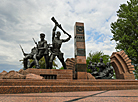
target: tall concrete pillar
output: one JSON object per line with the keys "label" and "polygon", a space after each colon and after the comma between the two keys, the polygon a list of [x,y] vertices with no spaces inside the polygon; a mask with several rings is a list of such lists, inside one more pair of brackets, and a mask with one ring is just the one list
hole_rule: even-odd
{"label": "tall concrete pillar", "polygon": [[77,74],[77,79],[87,79],[87,72],[86,59],[86,55],[85,44],[85,40],[84,27],[84,23],[76,22],[74,28],[74,38],[75,52],[75,70]]}

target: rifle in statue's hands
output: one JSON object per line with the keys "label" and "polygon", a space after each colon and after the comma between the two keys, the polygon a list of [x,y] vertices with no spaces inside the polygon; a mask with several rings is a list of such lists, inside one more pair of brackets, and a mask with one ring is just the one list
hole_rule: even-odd
{"label": "rifle in statue's hands", "polygon": [[66,32],[62,27],[61,24],[58,23],[54,17],[52,17],[51,19],[61,30],[65,33],[63,34],[67,34],[71,39],[71,35]]}
{"label": "rifle in statue's hands", "polygon": [[20,47],[24,56],[28,55],[25,53],[24,52],[24,51],[21,45],[19,44]]}
{"label": "rifle in statue's hands", "polygon": [[38,49],[38,45],[34,38],[32,38],[37,47]]}
{"label": "rifle in statue's hands", "polygon": [[38,54],[38,49],[39,51],[38,46],[38,45],[34,38],[32,38],[34,42],[36,45],[36,50]]}

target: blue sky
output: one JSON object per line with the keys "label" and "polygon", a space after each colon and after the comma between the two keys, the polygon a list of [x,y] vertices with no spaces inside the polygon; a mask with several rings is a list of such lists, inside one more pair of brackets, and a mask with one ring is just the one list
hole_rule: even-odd
{"label": "blue sky", "polygon": [[[111,55],[114,51],[115,53],[115,47],[116,43],[114,41],[110,41],[111,37],[112,39],[112,34],[110,30],[110,26],[111,22],[115,22],[117,19],[116,11],[119,9],[120,4],[125,3],[128,1],[126,0],[59,0],[45,0],[0,0],[0,50],[0,73],[4,70],[8,71],[12,70],[16,70],[17,71],[21,69],[23,67],[19,61],[20,60],[24,57],[20,49],[19,44],[21,44],[24,49],[25,52],[30,52],[30,49],[35,46],[34,41],[33,43],[32,37],[34,37],[36,41],[39,41],[39,34],[43,32],[44,33],[46,34],[46,39],[48,43],[51,43],[51,36],[52,28],[54,27],[54,23],[53,23],[50,18],[54,16],[67,32],[72,35],[72,39],[68,42],[63,44],[61,50],[64,54],[65,59],[68,58],[73,58],[74,56],[74,28],[75,22],[83,22],[85,27],[86,50],[86,57],[90,51],[102,51],[106,54]],[[62,34],[61,38],[63,38],[63,39],[67,37],[66,35]],[[57,60],[59,67],[61,66],[60,62]]]}

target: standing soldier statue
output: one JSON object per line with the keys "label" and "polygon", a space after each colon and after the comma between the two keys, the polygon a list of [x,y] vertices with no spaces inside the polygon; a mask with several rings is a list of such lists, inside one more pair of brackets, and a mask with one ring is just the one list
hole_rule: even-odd
{"label": "standing soldier statue", "polygon": [[[71,35],[70,35],[62,29],[61,25],[59,25],[57,21],[56,21],[54,17],[52,17],[51,20],[55,23],[55,27],[53,28],[52,37],[52,48],[50,52],[51,52],[51,53],[50,57],[49,62],[50,69],[52,69],[52,64],[55,57],[57,56],[60,61],[62,64],[65,70],[66,68],[67,70],[66,65],[64,61],[63,54],[60,50],[62,43],[65,42],[69,41],[71,37]],[[68,38],[66,39],[60,39],[61,34],[58,30],[56,33],[57,25],[63,32],[65,32],[63,33],[68,35]]]}
{"label": "standing soldier statue", "polygon": [[[49,54],[47,42],[44,38],[45,38],[45,34],[43,33],[40,34],[40,39],[41,39],[38,43],[38,44],[34,41],[37,46],[37,48],[36,46],[38,53],[37,51],[37,55],[36,53],[34,57],[35,60],[31,63],[30,68],[32,68],[36,63],[36,68],[40,69],[38,68],[40,68],[38,60],[39,61],[44,55],[46,67],[47,70],[49,67]],[[34,39],[33,38],[33,40],[34,40]]]}

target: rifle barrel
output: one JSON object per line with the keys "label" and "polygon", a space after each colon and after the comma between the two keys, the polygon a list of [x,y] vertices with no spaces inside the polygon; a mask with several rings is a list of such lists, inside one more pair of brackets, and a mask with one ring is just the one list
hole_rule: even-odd
{"label": "rifle barrel", "polygon": [[19,44],[20,47],[24,55],[25,55],[24,51],[21,45]]}

